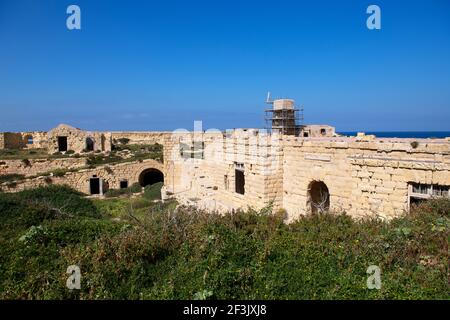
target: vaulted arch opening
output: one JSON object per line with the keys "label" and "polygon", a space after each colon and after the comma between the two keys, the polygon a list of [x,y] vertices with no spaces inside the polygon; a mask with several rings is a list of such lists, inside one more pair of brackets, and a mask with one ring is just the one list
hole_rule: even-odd
{"label": "vaulted arch opening", "polygon": [[312,213],[323,213],[328,211],[330,206],[330,196],[328,188],[324,182],[320,181],[313,181],[309,184],[308,191],[308,207]]}
{"label": "vaulted arch opening", "polygon": [[145,186],[154,184],[158,182],[164,182],[164,174],[159,170],[154,168],[150,168],[145,170],[139,175],[139,182],[142,187],[146,187]]}

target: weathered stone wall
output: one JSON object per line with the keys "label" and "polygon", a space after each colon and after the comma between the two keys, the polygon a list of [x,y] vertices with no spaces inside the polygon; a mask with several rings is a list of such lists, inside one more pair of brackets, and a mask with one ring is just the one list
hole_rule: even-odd
{"label": "weathered stone wall", "polygon": [[139,131],[131,132],[120,132],[111,132],[112,140],[117,141],[122,138],[129,139],[129,144],[152,144],[156,143],[163,144],[166,140],[170,138],[173,132],[154,132],[156,131],[150,132]]}
{"label": "weathered stone wall", "polygon": [[25,143],[22,138],[22,135],[19,133],[5,132],[4,135],[4,145],[5,149],[20,149],[25,147]]}
{"label": "weathered stone wall", "polygon": [[[222,211],[249,207],[261,208],[272,202],[276,205],[281,206],[282,180],[282,151],[280,141],[281,136],[262,134],[253,128],[248,130],[236,130],[226,135],[220,132],[213,133],[174,134],[171,147],[165,147],[173,150],[166,155],[167,163],[166,170],[168,178],[165,189],[174,194],[181,203],[194,204],[203,208]],[[244,194],[237,193],[235,187],[235,177],[236,163],[243,166],[245,181],[245,190]],[[203,151],[203,156],[189,158],[189,146],[193,146],[197,140],[200,144],[193,149]],[[180,154],[180,144],[188,147],[183,159]]]}
{"label": "weathered stone wall", "polygon": [[325,125],[306,125],[304,126],[303,126],[300,132],[300,137],[333,137],[335,134],[335,128],[331,126]]}
{"label": "weathered stone wall", "polygon": [[0,135],[0,150],[5,149],[5,133],[1,132]]}
{"label": "weathered stone wall", "polygon": [[93,146],[93,151],[102,152],[107,152],[111,151],[111,147],[112,143],[111,133],[94,132],[86,131],[81,130],[67,125],[62,124],[48,132],[48,152],[52,154],[60,151],[59,150],[58,137],[67,137],[67,151],[71,150],[77,153],[81,153],[87,150],[87,139],[91,139]]}
{"label": "weathered stone wall", "polygon": [[130,185],[139,181],[139,177],[141,173],[148,169],[156,169],[164,173],[164,169],[163,164],[154,160],[150,159],[140,162],[138,161],[134,162],[100,166],[94,169],[84,169],[74,172],[67,173],[62,177],[57,177],[53,176],[49,177],[40,177],[22,180],[13,184],[7,183],[0,184],[1,190],[5,192],[17,192],[25,189],[29,189],[50,184],[67,185],[77,190],[86,194],[90,193],[89,184],[90,178],[96,177],[100,178],[104,181],[105,191],[108,189],[120,189],[120,180],[127,180]]}
{"label": "weathered stone wall", "polygon": [[[198,134],[195,139],[193,134],[178,135],[172,145],[171,159],[165,154],[167,176],[166,190],[175,194],[179,201],[212,210],[227,210],[250,207],[261,208],[272,202],[275,210],[285,208],[291,221],[311,211],[310,187],[313,181],[324,182],[330,193],[330,209],[334,211],[345,211],[350,215],[356,217],[375,215],[391,218],[408,210],[408,185],[412,183],[450,185],[450,141],[443,139],[377,139],[370,136],[325,138],[298,138],[290,136],[262,135],[256,130],[236,130],[227,134]],[[189,139],[204,142],[204,157],[200,159],[176,159],[176,155],[180,153],[180,144],[189,145]],[[245,195],[237,194],[235,188],[235,163],[240,163],[244,166],[245,180]],[[419,142],[414,148],[412,142]]]}
{"label": "weathered stone wall", "polygon": [[[45,132],[20,132],[22,143],[22,148],[31,149],[44,149],[48,147],[48,140],[47,133]],[[33,143],[28,143],[31,142]]]}
{"label": "weathered stone wall", "polygon": [[70,169],[82,167],[86,165],[86,158],[62,158],[60,159],[40,159],[18,160],[0,160],[0,175],[11,174],[21,174],[27,176],[33,176],[44,173],[52,171],[58,169]]}
{"label": "weathered stone wall", "polygon": [[298,139],[286,138],[284,145],[284,170],[283,187],[284,191],[283,206],[287,211],[291,220],[310,211],[309,197],[310,187],[312,181],[323,181],[330,191],[330,209],[339,211],[343,210],[355,217],[374,215],[390,218],[401,214],[407,210],[408,198],[408,183],[450,185],[450,144],[444,140],[417,140],[420,144],[414,149],[411,144],[412,140],[402,139],[374,139],[370,141],[359,141],[355,138],[330,139],[326,140]]}
{"label": "weathered stone wall", "polygon": [[0,134],[0,149],[27,149],[46,148],[47,144],[47,134],[44,132],[4,132]]}
{"label": "weathered stone wall", "polygon": [[[94,174],[103,179],[109,188],[119,188],[120,180],[128,180],[129,184],[139,181],[139,176],[145,169],[154,168],[164,172],[164,191],[175,196],[181,203],[190,204],[210,210],[224,211],[250,207],[257,209],[273,204],[274,210],[285,208],[290,222],[311,210],[311,186],[314,181],[324,182],[330,194],[330,209],[345,212],[354,217],[377,215],[389,218],[399,215],[408,209],[409,185],[414,183],[450,186],[450,139],[378,139],[372,136],[307,138],[270,134],[254,129],[239,129],[228,132],[126,132],[100,133],[110,139],[128,138],[130,144],[146,144],[159,143],[164,146],[164,164],[151,160],[107,166],[67,174],[63,177],[52,177],[52,183],[67,184],[85,193],[89,193],[89,180]],[[60,134],[74,135],[68,141],[68,148],[77,151],[85,147],[86,132],[66,126],[61,126],[49,134],[50,141]],[[19,182],[15,188],[3,185],[9,192],[48,183],[48,179],[41,178]],[[236,171],[239,167],[244,172],[245,194],[236,193]],[[17,172],[27,172],[20,163],[16,163]],[[54,163],[49,167],[55,167],[60,164]],[[7,173],[14,173],[11,168]],[[61,163],[62,168],[68,164]]]}

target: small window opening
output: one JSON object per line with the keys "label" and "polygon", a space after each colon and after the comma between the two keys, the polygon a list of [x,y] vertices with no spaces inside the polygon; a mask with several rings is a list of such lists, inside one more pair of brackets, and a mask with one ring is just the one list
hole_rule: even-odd
{"label": "small window opening", "polygon": [[121,181],[120,182],[120,189],[124,189],[128,188],[128,182],[127,180],[123,180]]}
{"label": "small window opening", "polygon": [[245,183],[244,164],[242,163],[235,163],[235,192],[244,195],[245,193]]}
{"label": "small window opening", "polygon": [[25,141],[26,139],[26,144],[31,145],[33,144],[33,137],[31,135],[27,135],[29,136],[26,136]]}

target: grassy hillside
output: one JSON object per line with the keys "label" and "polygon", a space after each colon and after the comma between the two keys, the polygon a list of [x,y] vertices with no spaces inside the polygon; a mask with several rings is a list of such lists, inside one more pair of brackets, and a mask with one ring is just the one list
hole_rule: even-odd
{"label": "grassy hillside", "polygon": [[[282,224],[280,216],[267,215],[268,210],[242,212],[223,216],[201,212],[191,208],[176,208],[176,203],[170,202],[163,204],[153,201],[154,190],[150,190],[146,197],[109,199],[92,202],[77,192],[65,187],[52,186],[15,194],[0,194],[0,299],[191,299],[195,298],[226,299],[448,299],[450,290],[449,281],[449,252],[450,200],[437,200],[426,203],[409,215],[387,223],[375,219],[357,223],[344,214],[307,216],[290,225]],[[65,287],[67,266],[77,264],[82,272],[81,290],[71,291]],[[370,264],[381,267],[382,290],[370,290],[366,288],[367,268]]]}

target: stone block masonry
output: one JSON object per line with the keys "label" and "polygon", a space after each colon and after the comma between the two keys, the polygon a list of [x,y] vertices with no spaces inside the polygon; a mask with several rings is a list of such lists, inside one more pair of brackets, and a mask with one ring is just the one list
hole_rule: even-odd
{"label": "stone block masonry", "polygon": [[[51,183],[66,184],[86,193],[90,193],[90,179],[99,178],[106,188],[119,188],[121,181],[146,183],[146,173],[156,170],[163,175],[165,196],[172,196],[182,203],[220,212],[251,208],[260,209],[270,205],[274,211],[285,209],[289,222],[311,212],[330,211],[344,211],[353,217],[378,216],[389,219],[407,212],[412,204],[436,196],[449,196],[450,182],[450,139],[382,139],[361,134],[356,137],[299,137],[268,133],[254,129],[240,129],[224,132],[116,132],[89,133],[62,124],[47,135],[50,152],[54,151],[57,145],[55,137],[62,136],[70,137],[67,142],[78,151],[86,146],[86,138],[91,137],[100,152],[109,152],[112,142],[125,138],[132,144],[162,144],[164,148],[164,163],[148,160],[105,166],[68,173],[62,177],[51,177]],[[15,185],[6,183],[0,186],[4,191],[11,192],[46,184],[49,179],[43,177],[18,181]],[[33,162],[34,171],[40,171],[39,166],[53,168],[75,166],[82,164],[53,160],[46,163]],[[19,163],[11,162],[0,167],[0,173],[22,173],[33,175]],[[5,138],[4,133],[0,138],[0,147]]]}

